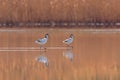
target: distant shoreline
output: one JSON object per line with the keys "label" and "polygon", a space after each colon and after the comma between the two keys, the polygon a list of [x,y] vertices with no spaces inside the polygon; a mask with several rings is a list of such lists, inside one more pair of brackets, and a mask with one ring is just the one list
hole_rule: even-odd
{"label": "distant shoreline", "polygon": [[11,28],[12,27],[16,27],[20,28],[18,27],[27,28],[27,27],[30,28],[39,27],[37,28],[41,27],[50,28],[48,27],[53,28],[51,27],[58,28],[56,27],[60,28],[58,27],[63,28],[72,28],[76,27],[81,28],[119,28],[120,26],[120,22],[66,22],[68,21],[64,22],[58,22],[53,21],[49,22],[12,22],[0,23],[0,28],[5,27]]}

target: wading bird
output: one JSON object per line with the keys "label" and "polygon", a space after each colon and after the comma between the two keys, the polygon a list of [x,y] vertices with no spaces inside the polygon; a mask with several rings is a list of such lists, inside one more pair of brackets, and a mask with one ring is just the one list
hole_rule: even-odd
{"label": "wading bird", "polygon": [[45,64],[46,68],[47,67],[49,66],[48,59],[47,58],[43,56],[40,56],[36,58],[37,61]]}
{"label": "wading bird", "polygon": [[43,45],[47,43],[48,39],[48,33],[47,35],[46,33],[44,38],[41,38],[35,41],[35,43],[39,44],[40,45],[40,49],[42,49]]}
{"label": "wading bird", "polygon": [[64,40],[63,43],[67,44],[69,46],[73,41],[73,37],[74,37],[72,33],[69,38]]}

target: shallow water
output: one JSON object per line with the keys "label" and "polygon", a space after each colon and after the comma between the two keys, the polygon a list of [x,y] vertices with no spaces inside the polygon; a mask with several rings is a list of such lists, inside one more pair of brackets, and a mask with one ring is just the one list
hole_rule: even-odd
{"label": "shallow water", "polygon": [[[104,32],[93,32],[85,31],[85,32],[78,30],[65,30],[51,29],[53,30],[46,29],[44,30],[40,29],[40,30],[36,29],[32,30],[27,30],[26,28],[26,31],[18,31],[4,32],[0,32],[0,64],[0,80],[119,80],[120,78],[120,51],[119,46],[120,48],[120,42],[119,44],[120,38],[120,33]],[[34,41],[39,38],[44,36],[45,32],[49,34],[49,38],[48,43],[43,47],[47,47],[46,51],[18,51],[1,51],[3,48],[7,48],[7,50],[10,50],[10,48],[15,48],[16,46],[19,50],[21,47],[25,49],[30,48],[34,48],[38,50],[39,46],[39,45],[35,44]],[[68,38],[71,33],[74,35],[74,42],[70,45],[73,46],[73,49],[69,50],[73,54],[73,58],[72,62],[68,57],[64,56],[67,51],[68,53],[68,49],[66,49],[66,45],[61,42],[65,39]],[[49,62],[49,67],[47,67],[42,63],[36,61],[35,58],[41,55],[47,57],[47,58]]]}

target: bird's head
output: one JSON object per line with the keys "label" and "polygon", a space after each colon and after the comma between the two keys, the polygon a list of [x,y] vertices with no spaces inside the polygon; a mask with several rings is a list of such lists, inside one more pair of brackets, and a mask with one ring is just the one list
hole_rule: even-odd
{"label": "bird's head", "polygon": [[47,34],[49,33],[45,34],[45,38],[48,38],[49,34]]}
{"label": "bird's head", "polygon": [[48,61],[47,63],[46,61],[45,66],[48,67],[49,65]]}
{"label": "bird's head", "polygon": [[70,36],[72,39],[74,37],[72,33]]}

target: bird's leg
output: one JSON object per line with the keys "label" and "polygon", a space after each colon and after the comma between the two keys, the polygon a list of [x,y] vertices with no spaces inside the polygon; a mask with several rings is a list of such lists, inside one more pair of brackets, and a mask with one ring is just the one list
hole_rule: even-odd
{"label": "bird's leg", "polygon": [[40,49],[42,49],[42,45],[40,45]]}
{"label": "bird's leg", "polygon": [[68,43],[66,47],[69,47]]}
{"label": "bird's leg", "polygon": [[67,45],[68,48],[73,49],[73,46],[69,45]]}
{"label": "bird's leg", "polygon": [[45,49],[45,46],[42,45],[42,49]]}
{"label": "bird's leg", "polygon": [[46,51],[46,47],[44,47],[45,53]]}
{"label": "bird's leg", "polygon": [[46,46],[44,49],[46,50]]}
{"label": "bird's leg", "polygon": [[73,46],[70,46],[71,49],[73,49]]}
{"label": "bird's leg", "polygon": [[46,53],[46,48],[41,45],[40,46],[40,50],[45,50]]}
{"label": "bird's leg", "polygon": [[69,45],[67,43],[66,48],[67,49],[69,49]]}

